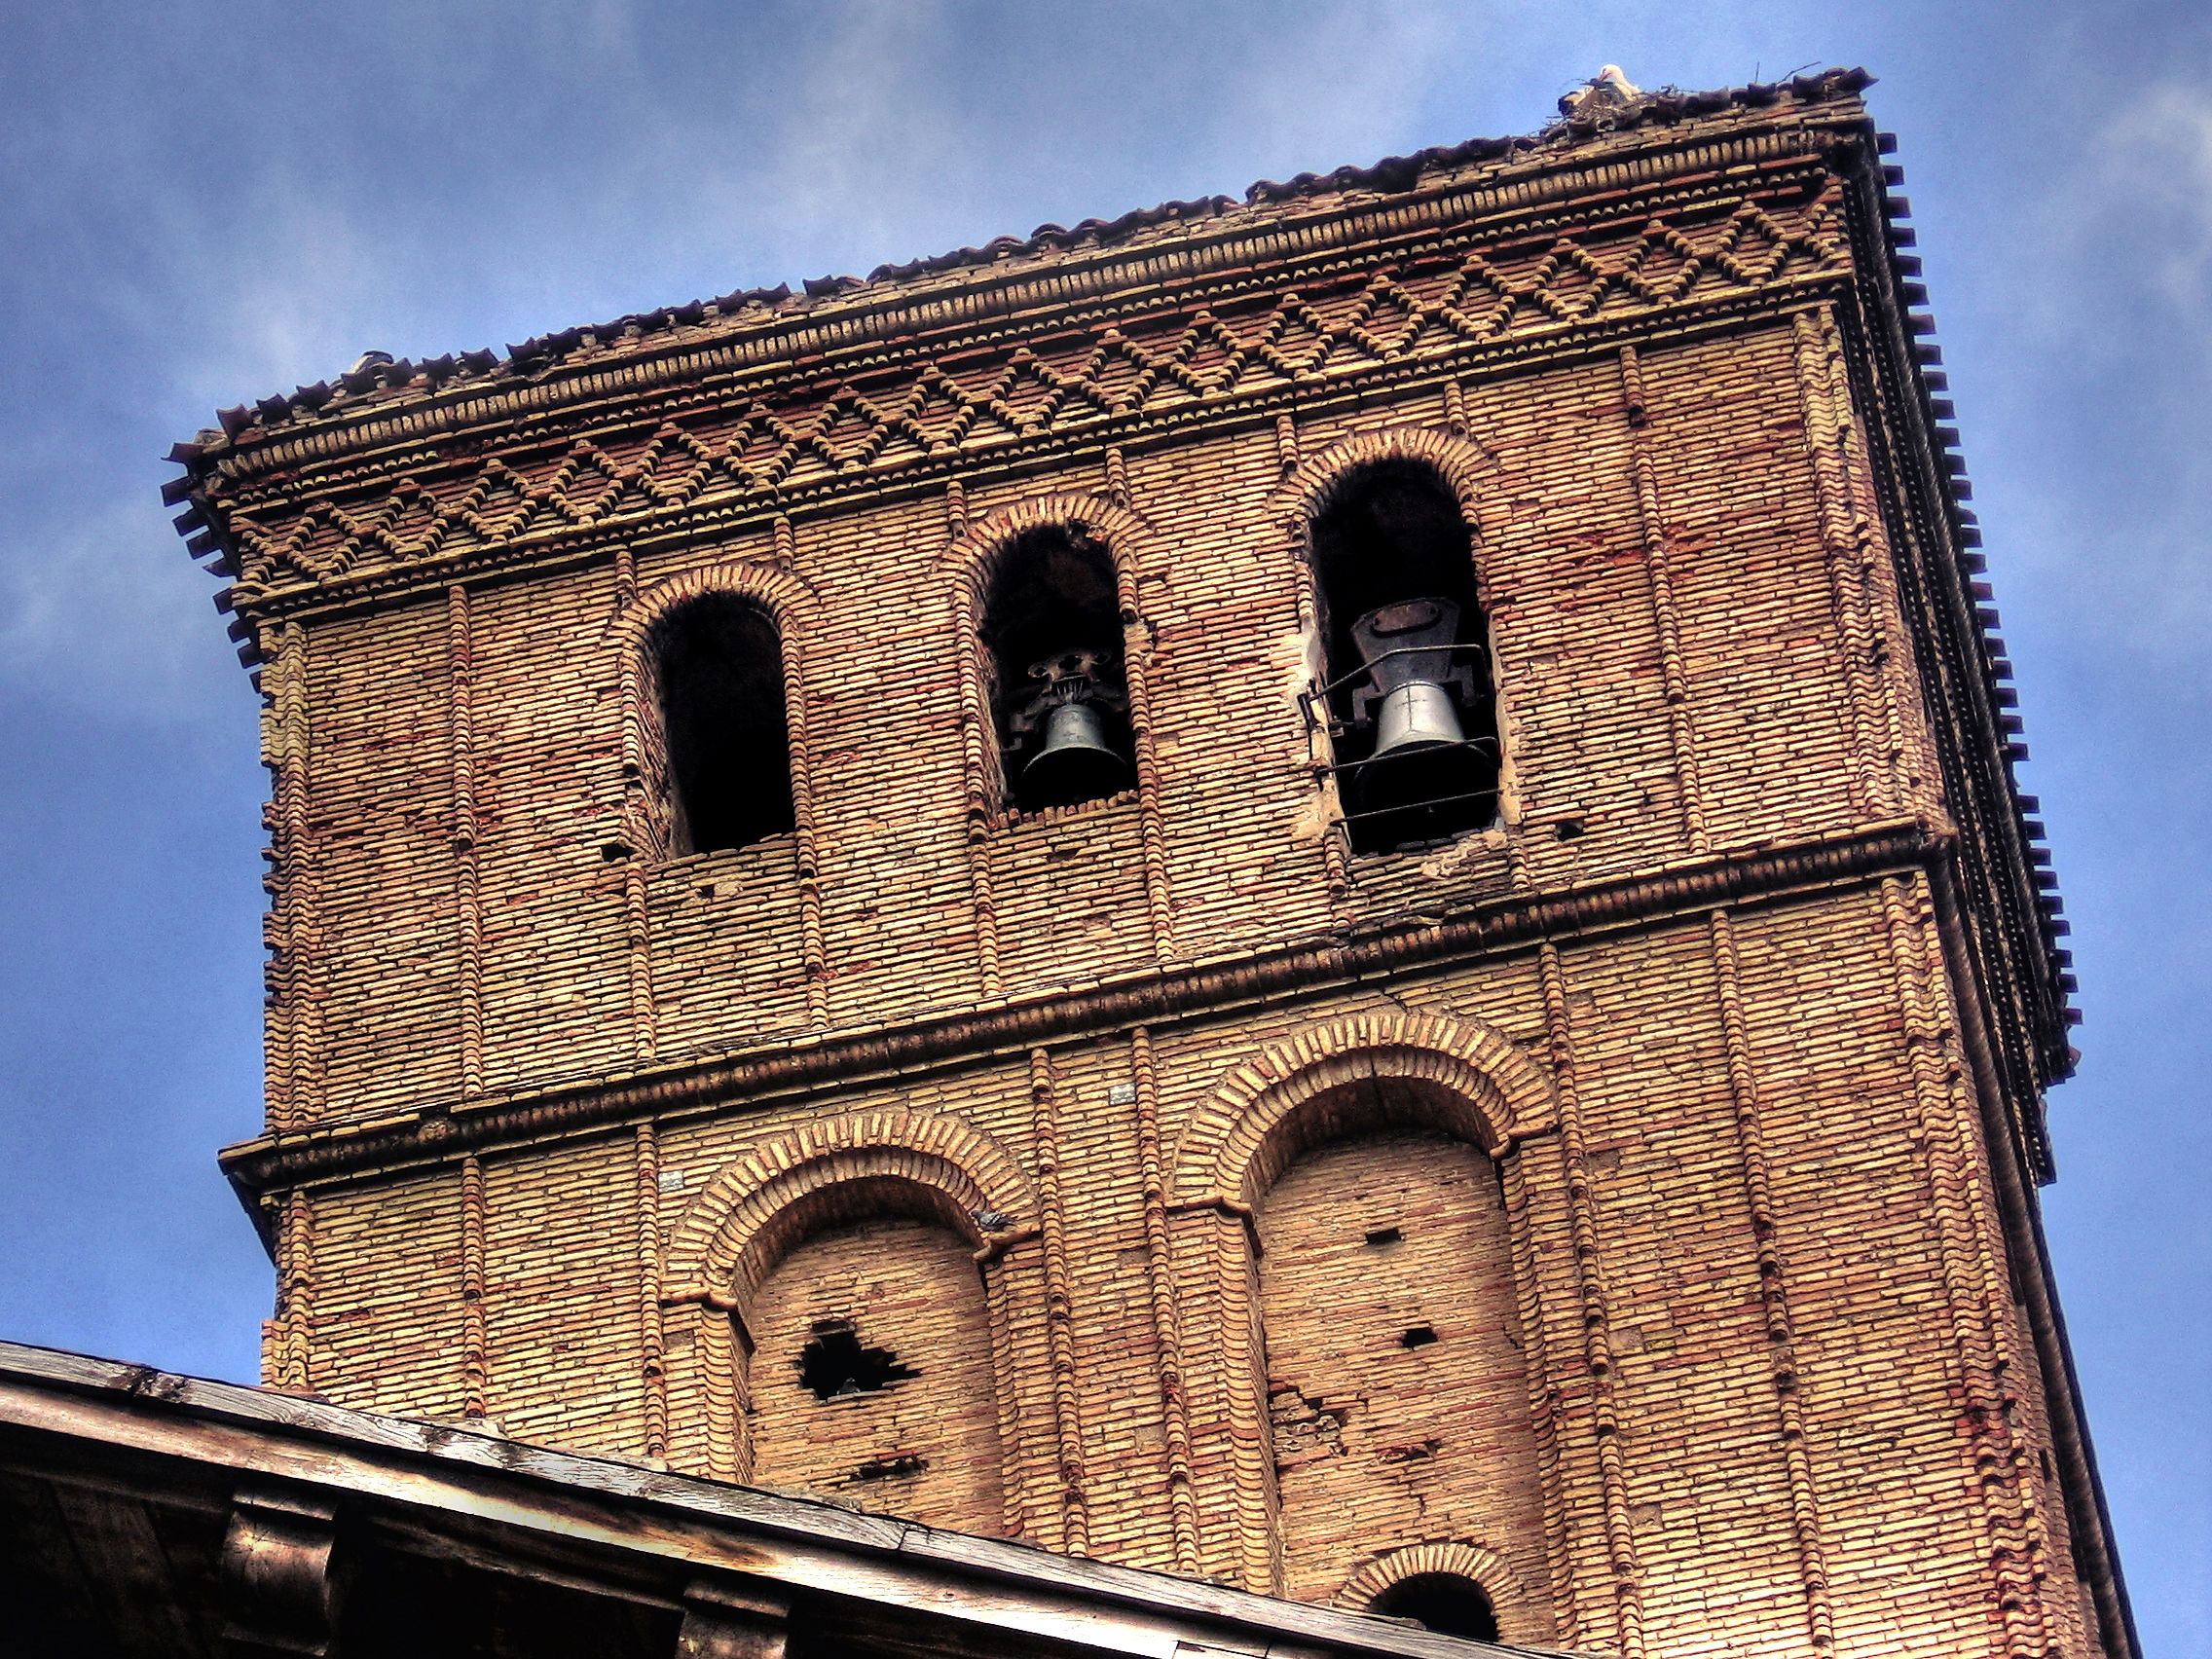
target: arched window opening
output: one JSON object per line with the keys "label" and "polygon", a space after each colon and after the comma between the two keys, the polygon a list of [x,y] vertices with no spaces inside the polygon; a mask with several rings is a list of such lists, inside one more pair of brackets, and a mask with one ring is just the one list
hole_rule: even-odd
{"label": "arched window opening", "polygon": [[1493,823],[1496,812],[1499,761],[1495,709],[1474,579],[1470,532],[1454,494],[1425,464],[1392,461],[1364,467],[1346,480],[1310,527],[1328,680],[1320,694],[1307,699],[1309,717],[1327,720],[1353,850],[1379,852],[1441,841]]}
{"label": "arched window opening", "polygon": [[775,625],[756,605],[739,596],[710,592],[684,604],[660,622],[650,647],[649,665],[657,690],[669,851],[678,856],[742,847],[795,828],[781,647]]}
{"label": "arched window opening", "polygon": [[1478,1583],[1455,1573],[1434,1572],[1412,1575],[1388,1586],[1370,1603],[1369,1612],[1413,1621],[1433,1633],[1493,1642],[1499,1639],[1498,1625],[1490,1599]]}
{"label": "arched window opening", "polygon": [[1132,785],[1131,742],[1115,571],[1104,546],[1057,526],[1020,536],[1002,556],[986,603],[981,635],[991,677],[991,707],[1005,760],[1008,790],[1015,805],[1025,811],[1107,797]]}

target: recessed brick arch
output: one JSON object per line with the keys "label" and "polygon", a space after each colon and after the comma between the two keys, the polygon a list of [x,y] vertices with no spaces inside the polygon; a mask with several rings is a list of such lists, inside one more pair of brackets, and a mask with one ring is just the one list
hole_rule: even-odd
{"label": "recessed brick arch", "polygon": [[[1017,1234],[1033,1225],[1039,1209],[1029,1180],[1003,1148],[981,1132],[948,1116],[894,1110],[830,1119],[755,1148],[720,1170],[694,1201],[670,1237],[662,1301],[671,1330],[689,1330],[693,1342],[672,1360],[671,1454],[716,1478],[742,1481],[752,1472],[755,1451],[746,1423],[752,1335],[749,1322],[756,1293],[789,1252],[822,1230],[861,1220],[903,1218],[943,1228],[972,1244],[983,1243],[987,1217],[992,1235]],[[1011,1410],[1003,1255],[981,1255],[992,1374],[1002,1423]]]}
{"label": "recessed brick arch", "polygon": [[811,621],[815,599],[810,587],[793,571],[772,566],[747,562],[727,562],[684,571],[641,590],[616,615],[611,626],[617,639],[634,649],[642,645],[654,626],[673,609],[705,594],[724,594],[746,599],[761,607],[785,637],[804,630]]}
{"label": "recessed brick arch", "polygon": [[1173,1189],[1182,1202],[1219,1194],[1250,1205],[1300,1150],[1299,1121],[1323,1096],[1363,1082],[1392,1080],[1410,1083],[1435,1124],[1500,1156],[1517,1141],[1554,1126],[1556,1100],[1551,1078],[1518,1044],[1492,1026],[1461,1018],[1392,1012],[1358,1015],[1310,1030],[1233,1069],[1190,1122],[1178,1144]]}
{"label": "recessed brick arch", "polygon": [[1386,461],[1409,461],[1432,466],[1457,499],[1471,529],[1479,538],[1483,527],[1479,510],[1485,480],[1494,473],[1496,462],[1477,442],[1449,431],[1426,427],[1392,427],[1355,435],[1304,460],[1273,491],[1269,499],[1277,516],[1294,518],[1302,545],[1306,528],[1363,468]]}
{"label": "recessed brick arch", "polygon": [[1102,545],[1113,566],[1124,623],[1136,619],[1136,581],[1140,569],[1149,561],[1154,533],[1147,521],[1131,509],[1098,496],[1053,495],[1025,498],[971,523],[947,551],[946,560],[960,574],[970,601],[979,612],[1003,555],[1022,535],[1045,529],[1063,529]]}
{"label": "recessed brick arch", "polygon": [[[1432,471],[1454,499],[1469,534],[1469,571],[1476,608],[1489,626],[1494,599],[1491,571],[1481,553],[1487,526],[1482,501],[1498,469],[1496,461],[1477,441],[1450,427],[1395,426],[1356,434],[1296,461],[1267,498],[1266,510],[1297,582],[1300,625],[1306,636],[1307,671],[1315,684],[1329,681],[1333,672],[1322,624],[1326,611],[1323,574],[1315,553],[1314,528],[1321,515],[1370,468],[1386,463],[1411,463]],[[1328,818],[1341,820],[1348,808],[1330,766],[1339,758],[1333,739],[1310,727],[1311,760]],[[1512,794],[1510,744],[1503,742],[1512,726],[1512,700],[1493,671],[1489,675],[1501,746],[1497,799],[1510,819]],[[1327,878],[1334,895],[1349,891],[1350,836],[1333,832],[1320,838]]]}
{"label": "recessed brick arch", "polygon": [[893,1111],[832,1119],[755,1149],[720,1170],[681,1220],[670,1240],[668,1300],[742,1300],[774,1264],[778,1217],[821,1191],[857,1181],[924,1189],[935,1213],[979,1243],[983,1233],[974,1218],[978,1211],[1005,1218],[1003,1232],[1032,1223],[1037,1205],[1027,1177],[999,1143],[956,1119],[939,1114]]}
{"label": "recessed brick arch", "polygon": [[989,677],[980,630],[993,581],[1006,552],[1020,538],[1035,531],[1060,529],[1101,546],[1112,566],[1124,641],[1124,666],[1138,800],[1138,825],[1147,914],[1156,959],[1166,962],[1174,953],[1159,762],[1154,728],[1155,696],[1151,628],[1140,610],[1139,571],[1158,566],[1151,527],[1137,512],[1106,497],[1063,494],[1026,498],[966,525],[944,555],[954,577],[950,596],[952,631],[962,703],[964,797],[980,982],[986,996],[1003,993],[995,892],[981,842],[1005,812],[1007,789],[988,688]]}
{"label": "recessed brick arch", "polygon": [[[1275,1459],[1274,1397],[1276,1379],[1267,1339],[1259,1229],[1272,1188],[1304,1156],[1354,1149],[1373,1137],[1438,1132],[1495,1160],[1496,1179],[1509,1185],[1519,1178],[1515,1148],[1557,1127],[1557,1097],[1550,1075],[1506,1034],[1478,1020],[1389,1008],[1313,1026],[1228,1071],[1193,1116],[1179,1139],[1170,1185],[1173,1208],[1192,1217],[1182,1235],[1194,1272],[1209,1277],[1209,1320],[1186,1337],[1192,1353],[1218,1356],[1213,1408],[1247,1425],[1231,1450],[1233,1487],[1244,1583],[1284,1594],[1328,1595],[1330,1582],[1313,1557],[1292,1561]],[[1507,1202],[1497,1218],[1509,1301],[1519,1308],[1530,1293],[1526,1206]],[[1515,1497],[1511,1524],[1525,1528],[1532,1504]],[[1531,1361],[1530,1382],[1543,1386],[1540,1358]]]}
{"label": "recessed brick arch", "polygon": [[1440,1541],[1414,1545],[1379,1554],[1351,1575],[1334,1600],[1337,1606],[1355,1611],[1366,1611],[1390,1587],[1405,1580],[1432,1574],[1449,1575],[1472,1581],[1489,1598],[1499,1624],[1501,1641],[1541,1641],[1551,1637],[1549,1622],[1530,1614],[1525,1591],[1508,1562],[1495,1551],[1478,1543]]}
{"label": "recessed brick arch", "polygon": [[[671,812],[651,644],[654,631],[674,610],[708,594],[734,596],[758,607],[775,629],[779,650],[797,868],[800,948],[811,1026],[818,1031],[829,1025],[827,942],[822,918],[820,853],[807,712],[805,640],[816,620],[815,595],[803,579],[785,568],[760,563],[726,562],[681,572],[638,592],[616,614],[609,629],[620,657],[615,672],[620,693],[623,821],[620,839],[637,852],[659,856],[669,850]],[[627,923],[634,942],[630,969],[632,1015],[643,1051],[650,1052],[655,1019],[644,880],[634,861],[626,884]]]}

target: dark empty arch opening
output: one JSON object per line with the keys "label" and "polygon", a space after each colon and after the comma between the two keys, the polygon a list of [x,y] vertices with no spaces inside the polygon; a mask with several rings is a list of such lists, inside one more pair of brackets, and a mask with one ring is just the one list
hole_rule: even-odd
{"label": "dark empty arch opening", "polygon": [[1459,1638],[1493,1641],[1498,1639],[1498,1626],[1489,1597],[1475,1581],[1447,1571],[1413,1575],[1392,1584],[1376,1597],[1368,1609],[1373,1613],[1415,1621],[1432,1632]]}
{"label": "dark empty arch opening", "polygon": [[1331,724],[1339,779],[1354,851],[1376,852],[1444,840],[1490,824],[1495,816],[1499,765],[1496,721],[1483,617],[1477,602],[1470,531],[1456,498],[1431,467],[1391,460],[1361,468],[1346,478],[1312,523],[1312,538],[1329,689],[1322,703]]}
{"label": "dark empty arch opening", "polygon": [[781,646],[774,624],[756,605],[734,595],[711,594],[690,601],[666,618],[658,629],[654,660],[670,787],[670,850],[678,855],[738,848],[794,828]]}

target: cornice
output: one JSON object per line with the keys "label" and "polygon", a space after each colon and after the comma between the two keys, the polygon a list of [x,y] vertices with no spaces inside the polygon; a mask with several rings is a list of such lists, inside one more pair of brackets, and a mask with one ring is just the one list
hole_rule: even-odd
{"label": "cornice", "polygon": [[1968,934],[1976,995],[1988,999],[2024,1161],[2042,1181],[2054,1175],[2041,1102],[2041,1091],[2074,1070],[2071,957],[2059,942],[2068,932],[2035,797],[2020,791],[2014,765],[2028,756],[2022,719],[2011,712],[2010,671],[1987,572],[1971,494],[1933,315],[1913,308],[1926,305],[1909,201],[1899,193],[1901,166],[1862,167],[1844,185],[1853,248],[1851,300],[1838,318],[1859,344],[1843,354],[1870,450],[1871,475],[1925,692],[1932,702],[1944,794],[1961,831],[1954,863],[1973,924]]}
{"label": "cornice", "polygon": [[1526,330],[1429,355],[1170,409],[1128,413],[976,451],[964,450],[904,463],[896,470],[840,473],[789,488],[709,495],[661,511],[617,517],[471,548],[461,555],[382,565],[341,577],[272,588],[231,589],[231,608],[251,619],[296,619],[343,613],[442,590],[450,584],[556,569],[627,549],[639,556],[764,534],[774,520],[835,513],[857,498],[880,504],[941,489],[954,476],[973,488],[982,481],[1065,465],[1068,457],[1117,447],[1131,455],[1186,441],[1193,426],[1218,432],[1267,424],[1289,407],[1309,418],[1387,389],[1430,380],[1502,376],[1616,350],[1624,340],[1643,345],[1698,338],[1785,318],[1794,311],[1839,297],[1850,287],[1850,272],[1840,269],[1788,277],[1767,288],[1731,290],[1701,302],[1618,312],[1592,319]]}
{"label": "cornice", "polygon": [[961,1067],[1051,1044],[1089,1040],[1129,1030],[1224,1016],[1254,1006],[1332,993],[1364,981],[1438,970],[1522,951],[1538,943],[1638,929],[1714,909],[1772,902],[1920,867],[1952,856],[1953,833],[1909,820],[1844,834],[1684,863],[1646,875],[1480,902],[1452,916],[1142,973],[1075,992],[1049,993],[904,1023],[763,1044],[700,1062],[494,1097],[465,1108],[266,1136],[225,1149],[220,1163],[259,1223],[258,1196],[279,1189],[453,1161],[464,1155],[629,1123],[802,1096],[812,1091]]}
{"label": "cornice", "polygon": [[1598,199],[1674,178],[1826,154],[1841,129],[1865,126],[1864,111],[1854,96],[1741,112],[1682,127],[1617,132],[1453,172],[1411,189],[1351,191],[1216,210],[1204,220],[1172,219],[1113,247],[1036,247],[997,264],[881,283],[819,301],[796,314],[706,319],[673,340],[600,343],[594,333],[585,350],[613,353],[597,361],[565,360],[532,371],[510,362],[505,384],[467,384],[433,389],[401,388],[367,409],[316,416],[302,406],[280,418],[305,424],[295,437],[277,425],[254,425],[225,440],[183,447],[195,479],[218,475],[233,482],[553,411],[607,396],[637,396],[669,385],[834,355],[910,335],[956,329],[970,335],[993,322],[1192,281],[1242,267],[1362,245],[1391,237],[1521,213],[1568,198]]}

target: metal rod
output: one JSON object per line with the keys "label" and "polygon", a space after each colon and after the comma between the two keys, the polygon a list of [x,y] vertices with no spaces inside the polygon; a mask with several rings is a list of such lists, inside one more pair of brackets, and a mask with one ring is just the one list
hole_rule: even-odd
{"label": "metal rod", "polygon": [[1498,792],[1493,789],[1417,801],[1396,806],[1345,815],[1339,822],[1346,826],[1368,820],[1398,817],[1405,814],[1487,798],[1494,801]]}
{"label": "metal rod", "polygon": [[1335,763],[1315,770],[1335,775],[1356,772],[1365,767],[1385,761],[1415,759],[1450,749],[1495,751],[1498,747],[1496,739],[1482,737],[1428,745],[1410,754],[1374,756],[1348,762]]}
{"label": "metal rod", "polygon": [[1460,652],[1485,653],[1486,647],[1479,644],[1470,642],[1441,645],[1421,645],[1394,647],[1379,654],[1348,673],[1302,694],[1302,701],[1308,697],[1324,697],[1359,679],[1370,675],[1377,664],[1399,656]]}

